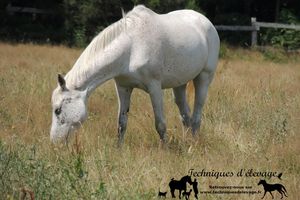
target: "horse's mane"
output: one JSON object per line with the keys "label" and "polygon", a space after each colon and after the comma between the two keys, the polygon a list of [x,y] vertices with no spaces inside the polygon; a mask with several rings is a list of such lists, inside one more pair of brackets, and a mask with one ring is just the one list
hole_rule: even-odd
{"label": "horse's mane", "polygon": [[72,83],[77,83],[88,78],[88,73],[91,69],[93,71],[95,67],[94,62],[95,64],[95,58],[97,58],[97,55],[112,43],[119,36],[130,28],[135,26],[134,25],[140,18],[139,12],[148,9],[140,4],[139,6],[137,6],[131,11],[126,14],[124,13],[120,20],[110,25],[100,32],[92,41],[83,52],[78,59],[74,65],[71,71],[67,74],[66,78]]}
{"label": "horse's mane", "polygon": [[86,50],[88,55],[88,57],[92,57],[98,52],[105,49],[108,45],[122,33],[123,33],[124,30],[125,32],[126,22],[125,18],[122,18],[122,19],[112,24],[106,28],[96,36],[88,46]]}
{"label": "horse's mane", "polygon": [[134,7],[134,9],[127,13],[125,13],[122,9],[122,18],[118,21],[110,25],[100,32],[92,41],[88,46],[85,51],[87,51],[87,53],[89,57],[93,57],[95,53],[99,52],[100,50],[104,50],[108,45],[122,33],[127,30],[128,27],[133,27],[129,24],[134,24],[140,17],[139,12],[148,11],[152,11],[142,5],[139,5]]}

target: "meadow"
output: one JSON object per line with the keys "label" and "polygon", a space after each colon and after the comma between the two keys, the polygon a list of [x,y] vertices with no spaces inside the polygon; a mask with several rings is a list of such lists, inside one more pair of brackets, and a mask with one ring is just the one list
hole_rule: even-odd
{"label": "meadow", "polygon": [[[97,89],[91,96],[88,102],[89,117],[78,132],[75,140],[67,146],[50,144],[49,135],[52,114],[51,101],[51,92],[57,85],[57,73],[67,73],[83,50],[60,46],[0,43],[0,199],[21,199],[23,189],[33,192],[35,199],[156,199],[158,191],[168,191],[167,198],[171,198],[168,184],[171,178],[179,179],[188,174],[190,169],[197,171],[234,172],[252,169],[257,172],[272,172],[283,173],[282,180],[276,177],[247,176],[218,177],[197,177],[200,191],[208,191],[210,185],[229,186],[251,186],[252,190],[264,192],[262,186],[257,185],[260,179],[265,179],[270,183],[282,183],[288,191],[288,200],[298,199],[300,188],[300,134],[300,53],[288,54],[282,51],[273,49],[257,50],[240,49],[223,46],[221,50],[221,57],[215,77],[210,87],[208,97],[204,109],[202,126],[198,137],[192,137],[190,131],[183,128],[171,90],[165,90],[164,95],[165,114],[167,122],[168,149],[159,149],[159,137],[155,130],[152,109],[149,97],[145,92],[138,90],[133,92],[125,143],[122,149],[116,148],[117,136],[117,100],[113,81],[109,81]],[[200,199],[257,199],[262,197],[263,193],[250,195],[242,194],[199,194]],[[193,100],[191,86],[188,93],[190,105]],[[272,192],[276,199],[281,198],[278,192]],[[272,199],[268,193],[264,199]]]}

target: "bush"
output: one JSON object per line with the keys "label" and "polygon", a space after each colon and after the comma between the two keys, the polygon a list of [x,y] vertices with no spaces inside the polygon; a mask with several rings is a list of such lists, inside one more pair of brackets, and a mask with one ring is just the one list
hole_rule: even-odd
{"label": "bush", "polygon": [[121,10],[122,4],[120,0],[105,1],[91,0],[85,0],[87,1],[79,0],[64,0],[64,10],[65,24],[64,26],[67,37],[67,41],[72,45],[74,44],[79,47],[83,47],[87,45],[87,43],[105,27],[118,20],[122,17]]}
{"label": "bush", "polygon": [[[266,29],[262,31],[260,35],[262,45],[271,45],[277,47],[282,47],[289,50],[298,49],[300,48],[300,31],[295,30],[291,29],[279,29],[269,28],[271,29]],[[285,9],[283,9],[280,13],[279,21],[282,23],[291,24],[300,24],[300,20],[289,10]]]}

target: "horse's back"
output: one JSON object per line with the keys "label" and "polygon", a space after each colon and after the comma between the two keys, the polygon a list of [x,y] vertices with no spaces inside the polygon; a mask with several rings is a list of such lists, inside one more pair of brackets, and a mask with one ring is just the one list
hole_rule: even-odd
{"label": "horse's back", "polygon": [[134,76],[142,82],[152,78],[160,79],[162,84],[162,88],[168,88],[177,87],[184,84],[193,79],[203,70],[214,72],[218,58],[219,44],[219,38],[215,29],[209,20],[201,14],[191,10],[180,10],[160,15],[143,6],[136,6],[127,16],[131,22],[129,33],[132,42],[130,66],[129,67],[129,73],[134,72]]}

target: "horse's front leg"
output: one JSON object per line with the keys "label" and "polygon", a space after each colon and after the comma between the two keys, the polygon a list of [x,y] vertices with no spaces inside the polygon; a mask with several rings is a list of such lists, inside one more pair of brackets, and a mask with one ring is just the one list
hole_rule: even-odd
{"label": "horse's front leg", "polygon": [[118,121],[118,147],[121,147],[124,141],[124,135],[126,131],[128,115],[130,103],[130,99],[132,91],[132,88],[128,88],[120,86],[117,82],[116,84],[116,86],[118,97],[119,102]]}
{"label": "horse's front leg", "polygon": [[163,94],[160,81],[152,81],[152,82],[148,84],[147,88],[150,96],[153,109],[155,118],[155,125],[156,129],[159,134],[162,145],[164,146],[166,142],[166,125],[163,110]]}
{"label": "horse's front leg", "polygon": [[265,197],[266,193],[266,191],[264,191],[264,194],[262,198],[260,199],[263,199]]}

